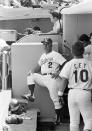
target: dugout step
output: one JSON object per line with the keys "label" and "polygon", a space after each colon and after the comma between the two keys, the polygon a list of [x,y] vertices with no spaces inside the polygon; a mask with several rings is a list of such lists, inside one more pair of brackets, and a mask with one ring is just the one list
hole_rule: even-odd
{"label": "dugout step", "polygon": [[43,131],[54,130],[56,126],[55,124],[55,120],[54,120],[51,118],[41,118],[39,113],[37,116],[37,131]]}

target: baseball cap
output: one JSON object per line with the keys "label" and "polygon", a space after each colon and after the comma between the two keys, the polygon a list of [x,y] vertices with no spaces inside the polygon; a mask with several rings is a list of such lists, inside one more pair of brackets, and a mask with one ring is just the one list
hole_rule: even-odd
{"label": "baseball cap", "polygon": [[50,38],[44,38],[44,40],[40,42],[43,43],[45,45],[50,44],[48,43],[52,44],[52,39]]}
{"label": "baseball cap", "polygon": [[60,12],[52,11],[50,11],[50,13],[52,16],[58,18],[56,19],[61,19],[61,15],[62,16]]}
{"label": "baseball cap", "polygon": [[84,41],[88,42],[89,40],[89,39],[88,35],[84,34],[83,34],[79,37],[79,41]]}

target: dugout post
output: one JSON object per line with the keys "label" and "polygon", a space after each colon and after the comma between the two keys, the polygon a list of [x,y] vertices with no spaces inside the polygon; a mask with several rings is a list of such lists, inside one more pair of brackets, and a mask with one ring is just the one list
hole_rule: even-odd
{"label": "dugout post", "polygon": [[6,90],[8,88],[7,85],[8,71],[8,62],[7,64],[8,60],[8,51],[3,51],[2,56],[2,77],[1,75],[2,79],[2,90]]}

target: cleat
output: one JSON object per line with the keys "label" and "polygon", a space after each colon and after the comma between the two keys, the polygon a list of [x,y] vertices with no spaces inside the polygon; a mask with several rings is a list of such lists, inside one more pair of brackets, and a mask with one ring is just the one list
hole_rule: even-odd
{"label": "cleat", "polygon": [[34,96],[31,96],[31,94],[26,94],[20,97],[22,97],[22,98],[29,101],[34,102],[35,98]]}

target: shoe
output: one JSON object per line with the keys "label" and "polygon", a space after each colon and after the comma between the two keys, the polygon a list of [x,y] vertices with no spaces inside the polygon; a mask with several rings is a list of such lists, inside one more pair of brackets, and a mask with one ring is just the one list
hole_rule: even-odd
{"label": "shoe", "polygon": [[20,97],[22,97],[22,98],[32,102],[34,102],[35,98],[34,96],[31,96],[31,94],[26,94]]}

